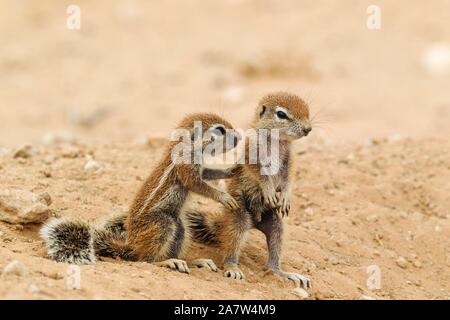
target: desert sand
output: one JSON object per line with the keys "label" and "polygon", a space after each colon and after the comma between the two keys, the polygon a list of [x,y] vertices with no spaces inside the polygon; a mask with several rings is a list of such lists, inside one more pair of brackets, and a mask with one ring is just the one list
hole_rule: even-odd
{"label": "desert sand", "polygon": [[[21,190],[43,196],[51,216],[97,220],[108,214],[126,211],[137,189],[156,162],[174,125],[187,113],[197,111],[219,112],[237,127],[247,128],[259,98],[268,91],[285,90],[299,94],[308,102],[317,122],[309,136],[295,143],[295,164],[291,214],[285,220],[283,268],[310,276],[314,282],[307,299],[450,299],[450,76],[446,50],[450,44],[450,6],[446,0],[412,4],[408,1],[377,1],[382,13],[381,30],[369,30],[366,26],[368,1],[258,1],[254,0],[192,1],[76,1],[81,9],[81,30],[66,29],[67,7],[75,1],[26,1],[2,0],[0,4],[0,191]],[[265,273],[265,239],[253,231],[241,255],[241,266],[248,279],[235,282],[209,270],[195,269],[188,275],[142,263],[100,258],[98,264],[80,267],[80,289],[68,287],[68,265],[51,261],[38,234],[41,223],[22,224],[0,221],[0,299],[304,299],[291,283]],[[210,257],[222,268],[219,250],[193,245],[185,258]],[[220,210],[219,206],[197,196],[189,205],[211,211]],[[379,289],[367,284],[375,267],[380,273]]]}

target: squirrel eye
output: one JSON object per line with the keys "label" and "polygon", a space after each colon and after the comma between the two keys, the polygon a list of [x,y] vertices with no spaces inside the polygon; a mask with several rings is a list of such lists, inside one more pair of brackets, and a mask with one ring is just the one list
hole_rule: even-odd
{"label": "squirrel eye", "polygon": [[225,131],[224,127],[220,126],[219,126],[215,128],[214,131],[217,135],[225,135]]}
{"label": "squirrel eye", "polygon": [[286,119],[288,118],[286,113],[282,111],[277,111],[276,114],[279,119]]}

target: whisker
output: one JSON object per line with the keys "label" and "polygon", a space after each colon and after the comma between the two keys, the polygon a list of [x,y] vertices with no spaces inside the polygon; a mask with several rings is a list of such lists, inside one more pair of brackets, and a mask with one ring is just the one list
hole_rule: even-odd
{"label": "whisker", "polygon": [[[321,105],[320,107],[314,114],[311,118],[311,121],[316,119],[316,118],[320,116],[321,118],[325,117],[329,117],[333,118],[333,116],[334,115],[330,114],[328,107],[333,103],[329,102],[324,105]],[[326,111],[327,113],[324,112]]]}

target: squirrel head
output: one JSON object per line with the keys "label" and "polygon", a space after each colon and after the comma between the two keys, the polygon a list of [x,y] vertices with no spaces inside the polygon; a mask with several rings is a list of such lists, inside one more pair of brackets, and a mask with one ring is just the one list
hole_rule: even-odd
{"label": "squirrel head", "polygon": [[242,136],[236,131],[234,129],[230,122],[215,114],[209,113],[194,113],[196,114],[191,114],[185,117],[177,127],[179,129],[184,129],[190,132],[191,141],[194,145],[197,141],[201,141],[202,145],[202,150],[214,143],[219,143],[219,145],[216,144],[216,151],[224,151],[226,152],[236,147]]}
{"label": "squirrel head", "polygon": [[299,96],[285,92],[276,92],[265,96],[259,101],[254,127],[258,129],[275,129],[279,130],[279,135],[281,140],[295,140],[308,135],[312,128],[309,117],[309,107]]}

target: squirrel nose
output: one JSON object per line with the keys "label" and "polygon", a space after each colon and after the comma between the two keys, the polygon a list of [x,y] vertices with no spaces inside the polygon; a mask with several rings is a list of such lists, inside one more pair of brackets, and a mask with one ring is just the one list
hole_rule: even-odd
{"label": "squirrel nose", "polygon": [[304,127],[303,130],[305,136],[306,136],[311,132],[312,128],[313,127],[307,126],[309,127]]}

